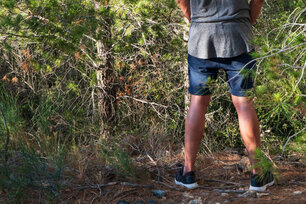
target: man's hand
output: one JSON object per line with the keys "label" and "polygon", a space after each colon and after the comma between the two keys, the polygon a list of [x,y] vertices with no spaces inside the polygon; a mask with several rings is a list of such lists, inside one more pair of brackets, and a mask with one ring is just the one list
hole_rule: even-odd
{"label": "man's hand", "polygon": [[177,0],[177,2],[184,15],[189,21],[190,23],[191,19],[190,17],[191,15],[190,4],[190,0]]}
{"label": "man's hand", "polygon": [[251,24],[254,25],[256,21],[256,20],[258,17],[261,11],[262,5],[263,7],[264,0],[251,0],[250,4],[250,8]]}

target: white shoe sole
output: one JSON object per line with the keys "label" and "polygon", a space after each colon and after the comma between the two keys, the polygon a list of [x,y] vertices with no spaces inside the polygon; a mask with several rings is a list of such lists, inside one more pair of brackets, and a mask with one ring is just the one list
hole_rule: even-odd
{"label": "white shoe sole", "polygon": [[249,188],[250,191],[255,191],[262,192],[266,190],[266,188],[273,185],[275,181],[273,180],[272,182],[268,183],[265,185],[261,187],[257,187],[251,186]]}
{"label": "white shoe sole", "polygon": [[180,182],[175,179],[175,184],[183,186],[189,189],[192,189],[198,187],[198,184],[197,183],[189,184],[185,184],[181,182]]}

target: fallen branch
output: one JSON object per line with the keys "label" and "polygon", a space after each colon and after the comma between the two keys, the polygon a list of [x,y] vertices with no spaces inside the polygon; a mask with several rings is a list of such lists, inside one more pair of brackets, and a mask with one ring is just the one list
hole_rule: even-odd
{"label": "fallen branch", "polygon": [[289,137],[286,142],[284,146],[283,147],[281,155],[282,158],[286,147],[286,146],[290,140],[292,138],[304,131],[306,128],[303,128],[302,130]]}
{"label": "fallen branch", "polygon": [[247,191],[245,190],[233,190],[219,189],[215,189],[212,191],[222,193],[244,193]]}
{"label": "fallen branch", "polygon": [[146,154],[147,156],[150,160],[156,167],[157,163],[157,162],[153,160],[153,159],[147,152]]}
{"label": "fallen branch", "polygon": [[159,106],[164,108],[168,108],[169,107],[161,104],[158,104],[154,102],[150,102],[135,98],[127,95],[124,95],[116,98],[117,99],[121,97],[124,98],[122,97],[127,98],[129,98],[142,103],[148,104],[154,106]]}
{"label": "fallen branch", "polygon": [[117,185],[121,185],[133,187],[144,187],[149,188],[153,186],[148,184],[147,185],[137,184],[135,184],[127,182],[109,182],[111,183],[101,184],[91,185],[83,186],[79,186],[76,188],[74,189],[85,189],[89,188],[94,189],[100,189],[101,187],[105,187]]}

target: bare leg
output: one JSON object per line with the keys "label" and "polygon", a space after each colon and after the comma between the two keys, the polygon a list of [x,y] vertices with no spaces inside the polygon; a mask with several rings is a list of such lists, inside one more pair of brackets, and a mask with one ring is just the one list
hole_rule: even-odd
{"label": "bare leg", "polygon": [[[254,165],[256,161],[255,160],[254,156],[255,150],[256,148],[260,149],[260,137],[259,124],[256,112],[254,107],[253,100],[246,97],[240,97],[232,95],[232,100],[238,114],[239,124],[241,136],[244,143],[248,152],[251,164]],[[255,174],[257,169],[253,169],[253,173]]]}
{"label": "bare leg", "polygon": [[204,130],[205,118],[205,114],[210,101],[210,95],[200,96],[195,95],[191,95],[191,100],[189,110],[186,118],[185,125],[185,160],[183,176],[186,173],[194,170],[195,161],[200,144],[203,136]]}

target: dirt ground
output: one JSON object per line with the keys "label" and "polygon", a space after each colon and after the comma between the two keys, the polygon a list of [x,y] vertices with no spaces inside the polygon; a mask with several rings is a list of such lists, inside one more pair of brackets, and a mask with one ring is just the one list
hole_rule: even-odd
{"label": "dirt ground", "polygon": [[[197,189],[187,190],[174,184],[174,176],[178,170],[183,161],[183,155],[180,153],[175,156],[171,156],[155,161],[149,156],[136,159],[136,165],[138,166],[137,175],[138,179],[120,179],[110,169],[92,164],[87,167],[93,169],[91,174],[87,174],[86,182],[74,182],[71,188],[64,188],[62,191],[62,199],[63,203],[116,203],[120,201],[132,204],[139,203],[156,203],[171,204],[182,203],[191,204],[210,203],[215,204],[220,203],[290,203],[306,203],[305,189],[306,183],[306,166],[303,158],[293,155],[285,159],[279,160],[272,158],[277,170],[277,183],[269,188],[264,193],[258,193],[246,192],[249,186],[250,180],[250,174],[247,170],[248,164],[249,166],[247,157],[234,151],[225,151],[225,152],[213,153],[210,157],[198,156],[196,167],[196,173],[198,184],[201,186]],[[166,193],[160,199],[153,195],[152,190],[162,190]],[[65,172],[72,176],[73,173]],[[97,180],[102,180],[102,182],[97,183]],[[96,177],[100,174],[100,178]]]}

